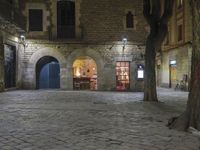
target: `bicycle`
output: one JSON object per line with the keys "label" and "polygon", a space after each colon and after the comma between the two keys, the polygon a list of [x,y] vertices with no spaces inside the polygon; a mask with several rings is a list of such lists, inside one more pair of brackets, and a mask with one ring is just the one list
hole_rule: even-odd
{"label": "bicycle", "polygon": [[176,90],[187,91],[187,87],[186,82],[185,83],[182,79],[181,81],[178,81],[174,89],[176,92]]}

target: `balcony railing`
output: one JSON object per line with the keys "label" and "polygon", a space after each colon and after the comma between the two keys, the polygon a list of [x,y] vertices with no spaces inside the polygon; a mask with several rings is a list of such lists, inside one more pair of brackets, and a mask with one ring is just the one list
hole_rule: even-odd
{"label": "balcony railing", "polygon": [[5,20],[10,22],[10,23],[14,24],[24,30],[25,30],[26,24],[25,18],[20,10],[20,9],[15,6],[13,5],[15,4],[10,4],[10,3],[3,0],[0,0],[0,17],[1,17]]}
{"label": "balcony railing", "polygon": [[75,38],[75,26],[73,25],[68,25],[64,26],[59,26],[57,27],[58,33],[57,31],[58,36],[57,34],[58,39],[71,39]]}

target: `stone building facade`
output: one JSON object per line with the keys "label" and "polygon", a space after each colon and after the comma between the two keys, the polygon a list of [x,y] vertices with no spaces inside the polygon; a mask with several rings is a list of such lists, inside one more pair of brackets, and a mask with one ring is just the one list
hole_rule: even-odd
{"label": "stone building facade", "polygon": [[[67,90],[85,89],[94,90],[110,90],[133,91],[143,91],[144,56],[145,42],[149,30],[146,22],[143,17],[143,5],[141,0],[126,0],[122,1],[118,0],[56,0],[12,0],[8,2],[4,0],[1,2],[0,17],[1,24],[0,29],[0,90],[13,88],[28,89],[32,89],[55,88]],[[185,0],[175,0],[174,13],[169,23],[169,33],[163,46],[161,53],[157,54],[156,66],[158,86],[169,87],[174,87],[178,81],[184,80],[188,86],[190,78],[191,56],[192,51],[191,47],[192,33],[189,2]]]}
{"label": "stone building facade", "polygon": [[176,84],[181,82],[183,80],[186,85],[188,89],[189,84],[191,68],[192,46],[192,22],[191,18],[189,1],[187,0],[176,0],[174,6],[173,15],[169,23],[169,33],[164,44],[163,45],[162,52],[158,54],[157,61],[157,82],[159,86],[174,88]]}
{"label": "stone building facade", "polygon": [[[88,80],[85,74],[89,73],[92,69],[89,69],[81,75],[81,79],[75,78],[73,65],[76,60],[90,58],[96,63],[96,74],[91,79],[95,78],[96,90],[115,90],[138,91],[142,91],[143,87],[143,64],[144,48],[147,32],[146,23],[143,17],[142,9],[143,7],[141,0],[127,0],[123,1],[117,0],[100,0],[71,0],[67,1],[47,0],[27,0],[22,3],[24,4],[22,9],[24,16],[26,16],[27,24],[26,28],[27,32],[24,47],[22,45],[19,65],[21,74],[20,73],[21,88],[28,89],[33,89],[40,88],[41,77],[45,75],[40,75],[40,71],[45,65],[54,60],[60,67],[59,77],[60,83],[59,88],[67,90],[74,90],[76,85],[80,86],[81,83],[84,90],[87,85]],[[33,26],[34,22],[41,25]],[[44,64],[40,63],[43,58]],[[45,57],[49,59],[44,60]]]}
{"label": "stone building facade", "polygon": [[20,56],[20,46],[18,38],[20,35],[20,33],[24,32],[25,26],[25,19],[22,14],[20,10],[21,6],[18,0],[9,1],[5,0],[1,0],[0,3],[0,91],[4,91],[4,89],[15,88],[19,86],[18,83],[22,82],[20,81],[19,80],[19,76],[20,72],[18,72],[17,64],[19,60],[18,61],[18,56]]}

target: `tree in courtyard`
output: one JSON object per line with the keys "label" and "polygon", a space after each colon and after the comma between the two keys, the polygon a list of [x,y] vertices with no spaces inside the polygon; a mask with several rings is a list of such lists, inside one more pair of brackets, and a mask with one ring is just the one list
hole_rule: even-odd
{"label": "tree in courtyard", "polygon": [[146,20],[150,27],[150,33],[147,38],[146,44],[145,57],[145,69],[144,90],[144,101],[158,101],[157,97],[156,84],[156,76],[155,69],[156,51],[160,51],[162,43],[164,40],[168,32],[168,22],[172,15],[173,8],[173,4],[174,0],[164,0],[164,9],[162,12],[161,7],[162,0],[143,0],[143,13]]}
{"label": "tree in courtyard", "polygon": [[175,128],[179,130],[185,130],[185,131],[190,127],[197,128],[195,129],[200,130],[200,0],[188,0],[190,1],[192,16],[193,36],[193,44],[192,61],[191,76],[191,80],[190,84],[191,84],[186,110],[181,116],[174,120],[170,126],[171,128]]}

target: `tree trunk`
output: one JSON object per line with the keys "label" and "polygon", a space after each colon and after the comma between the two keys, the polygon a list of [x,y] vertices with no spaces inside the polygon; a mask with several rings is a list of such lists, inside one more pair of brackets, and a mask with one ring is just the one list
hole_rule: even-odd
{"label": "tree trunk", "polygon": [[186,111],[177,119],[170,125],[170,128],[175,128],[179,130],[187,130],[190,126],[200,130],[200,22],[200,1],[198,0],[190,0],[191,4],[192,15],[193,19],[192,18],[193,30],[193,44],[192,61],[191,80],[191,86],[189,95],[188,100]]}
{"label": "tree trunk", "polygon": [[150,33],[148,37],[146,42],[145,59],[145,69],[144,90],[144,101],[152,101],[156,102],[158,101],[157,97],[156,82],[156,75],[155,71],[156,63],[155,65],[156,57],[156,51],[160,51],[162,43],[164,40],[167,34],[168,30],[168,22],[171,16],[172,16],[173,4],[174,0],[165,0],[164,3],[164,10],[162,15],[161,12],[161,0],[143,0],[143,13],[146,20],[150,27]]}
{"label": "tree trunk", "polygon": [[1,35],[1,31],[0,34],[0,91],[1,93],[4,89],[4,49],[3,40],[3,36]]}
{"label": "tree trunk", "polygon": [[154,41],[153,37],[149,36],[147,39],[146,45],[145,56],[145,71],[144,94],[144,101],[153,101],[157,102],[158,101],[157,96],[156,85],[156,81],[155,66],[156,50],[154,45]]}

